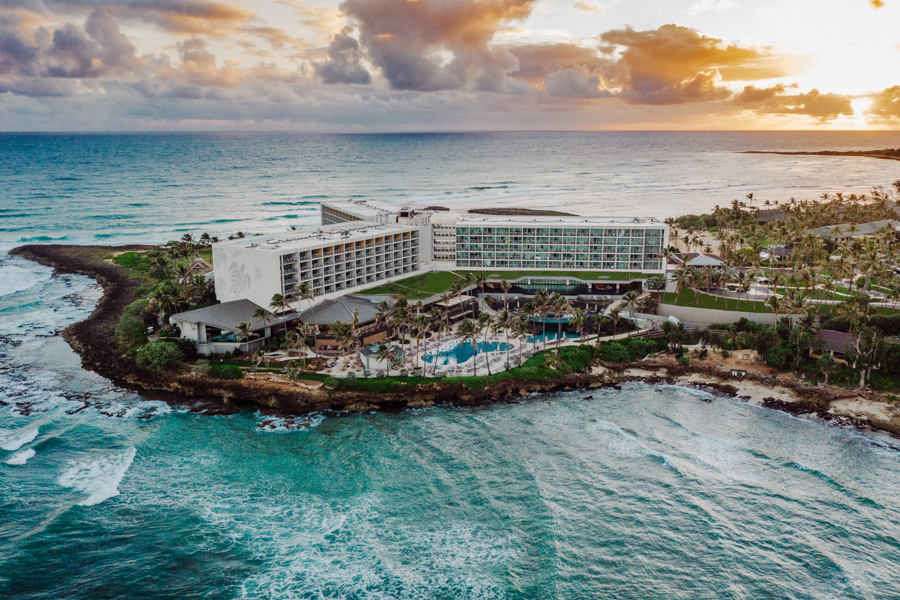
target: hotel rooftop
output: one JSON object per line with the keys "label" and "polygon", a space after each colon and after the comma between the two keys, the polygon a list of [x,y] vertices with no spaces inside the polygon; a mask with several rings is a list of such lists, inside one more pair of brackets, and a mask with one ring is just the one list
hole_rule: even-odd
{"label": "hotel rooftop", "polygon": [[241,238],[218,243],[222,245],[234,248],[252,249],[282,253],[296,251],[317,246],[322,244],[343,243],[369,239],[380,234],[386,235],[407,232],[414,228],[407,226],[390,225],[367,222],[355,222],[351,221],[339,224],[320,226],[311,226],[296,230],[272,235]]}

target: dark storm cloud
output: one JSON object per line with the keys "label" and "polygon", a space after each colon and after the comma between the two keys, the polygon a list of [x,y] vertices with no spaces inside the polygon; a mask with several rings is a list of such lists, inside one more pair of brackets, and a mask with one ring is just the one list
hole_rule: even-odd
{"label": "dark storm cloud", "polygon": [[329,59],[315,64],[315,71],[325,84],[370,84],[371,76],[362,63],[363,53],[357,40],[351,37],[352,28],[344,28],[340,33],[336,34],[327,51]]}

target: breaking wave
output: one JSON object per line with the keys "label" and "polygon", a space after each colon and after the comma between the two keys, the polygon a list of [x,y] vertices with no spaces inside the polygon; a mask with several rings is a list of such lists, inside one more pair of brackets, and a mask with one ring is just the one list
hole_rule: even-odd
{"label": "breaking wave", "polygon": [[73,464],[60,475],[58,482],[63,487],[70,488],[88,495],[78,504],[84,506],[95,505],[119,494],[118,486],[131,465],[136,454],[135,447],[130,447],[123,452]]}
{"label": "breaking wave", "polygon": [[17,453],[7,460],[5,461],[7,465],[12,465],[14,466],[23,465],[31,458],[35,455],[35,450],[31,448],[27,449]]}
{"label": "breaking wave", "polygon": [[39,428],[35,427],[21,430],[0,429],[0,449],[8,451],[15,451],[34,440],[38,434]]}

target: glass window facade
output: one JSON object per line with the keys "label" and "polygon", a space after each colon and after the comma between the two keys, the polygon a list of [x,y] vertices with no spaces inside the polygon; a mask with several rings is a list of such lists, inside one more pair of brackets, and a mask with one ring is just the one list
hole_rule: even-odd
{"label": "glass window facade", "polygon": [[638,271],[662,269],[661,251],[664,238],[664,228],[599,227],[578,224],[580,226],[566,226],[546,225],[513,226],[457,225],[456,248],[456,263],[458,267],[528,269],[622,270]]}

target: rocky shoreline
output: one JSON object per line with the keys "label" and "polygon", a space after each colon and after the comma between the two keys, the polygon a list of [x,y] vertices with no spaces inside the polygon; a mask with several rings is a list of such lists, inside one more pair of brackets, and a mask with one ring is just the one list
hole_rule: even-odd
{"label": "rocky shoreline", "polygon": [[827,156],[850,157],[863,157],[887,160],[900,160],[900,149],[884,149],[880,150],[842,151],[768,151],[750,150],[739,152],[745,154],[766,154],[796,156]]}
{"label": "rocky shoreline", "polygon": [[141,283],[122,268],[104,259],[109,253],[152,248],[144,245],[114,246],[28,245],[16,248],[10,253],[53,268],[59,273],[76,273],[94,278],[103,289],[102,296],[90,317],[64,329],[61,335],[81,357],[83,366],[127,388],[196,401],[213,401],[223,408],[236,404],[253,405],[271,414],[294,415],[328,410],[354,412],[379,410],[392,411],[441,405],[470,406],[517,401],[535,394],[614,387],[633,381],[654,384],[685,385],[744,400],[800,416],[812,416],[821,420],[846,422],[862,429],[877,429],[900,436],[900,409],[857,392],[838,388],[809,387],[790,377],[767,378],[751,373],[739,382],[730,380],[714,367],[702,365],[684,367],[668,356],[625,365],[599,365],[584,373],[570,374],[558,380],[538,381],[502,381],[484,389],[474,390],[461,385],[438,382],[424,384],[395,393],[379,393],[306,387],[291,383],[258,378],[222,380],[186,373],[158,373],[140,368],[133,359],[120,353],[109,333]]}

